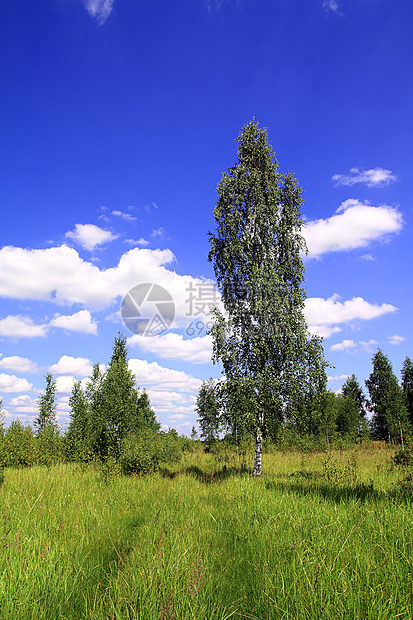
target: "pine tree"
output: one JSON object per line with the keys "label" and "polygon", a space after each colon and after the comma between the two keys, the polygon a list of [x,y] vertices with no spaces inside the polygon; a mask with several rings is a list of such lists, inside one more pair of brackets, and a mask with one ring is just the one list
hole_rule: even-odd
{"label": "pine tree", "polygon": [[303,222],[300,215],[301,189],[292,174],[281,174],[266,132],[254,120],[244,127],[238,138],[237,163],[224,173],[217,189],[219,197],[214,212],[217,227],[216,234],[209,233],[211,248],[208,259],[213,263],[216,278],[227,316],[215,309],[213,330],[213,361],[221,360],[227,381],[242,384],[242,391],[249,394],[255,405],[256,444],[255,448],[254,475],[259,476],[261,472],[263,434],[267,427],[272,427],[282,420],[286,408],[293,407],[300,393],[300,387],[308,373],[308,363],[317,375],[325,367],[319,356],[319,342],[309,337],[304,316],[305,293],[303,289],[304,269],[301,255],[307,249],[301,233]]}

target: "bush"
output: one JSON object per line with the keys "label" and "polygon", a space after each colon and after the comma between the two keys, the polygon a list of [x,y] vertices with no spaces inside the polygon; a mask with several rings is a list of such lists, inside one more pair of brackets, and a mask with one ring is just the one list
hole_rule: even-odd
{"label": "bush", "polygon": [[413,452],[410,448],[405,450],[398,450],[392,459],[394,465],[406,468],[413,465]]}
{"label": "bush", "polygon": [[179,462],[182,457],[182,449],[178,435],[174,429],[172,429],[166,433],[156,433],[149,431],[140,434],[126,439],[123,443],[120,458],[120,463],[123,474],[130,475],[135,474],[142,475],[146,475],[157,470],[160,464],[170,464]]}

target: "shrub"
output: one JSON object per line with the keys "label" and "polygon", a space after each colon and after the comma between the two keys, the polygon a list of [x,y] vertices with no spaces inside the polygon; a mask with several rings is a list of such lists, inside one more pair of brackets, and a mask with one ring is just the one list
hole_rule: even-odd
{"label": "shrub", "polygon": [[397,451],[392,459],[394,465],[406,468],[413,465],[413,452],[411,449],[401,450],[401,449]]}
{"label": "shrub", "polygon": [[162,432],[158,433],[147,431],[128,438],[123,441],[120,458],[120,462],[122,473],[129,475],[134,474],[145,475],[157,470],[160,464],[170,464],[179,462],[182,457],[182,448],[179,437],[174,429],[172,429],[166,433]]}

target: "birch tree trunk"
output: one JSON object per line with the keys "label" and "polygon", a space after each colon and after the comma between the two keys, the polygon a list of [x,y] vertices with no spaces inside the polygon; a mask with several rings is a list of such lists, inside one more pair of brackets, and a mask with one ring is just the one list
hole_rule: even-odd
{"label": "birch tree trunk", "polygon": [[257,477],[261,475],[262,454],[263,442],[263,435],[264,415],[261,411],[258,415],[256,434],[255,452],[254,463],[253,475]]}

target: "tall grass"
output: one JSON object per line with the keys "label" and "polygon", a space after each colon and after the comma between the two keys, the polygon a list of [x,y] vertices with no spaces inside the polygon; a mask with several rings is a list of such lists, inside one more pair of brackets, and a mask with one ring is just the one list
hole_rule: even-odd
{"label": "tall grass", "polygon": [[5,480],[0,492],[0,544],[1,548],[0,617],[16,620],[170,620],[246,618],[255,619],[411,619],[413,614],[413,563],[412,552],[413,514],[409,490],[399,491],[396,483],[401,474],[392,466],[389,450],[368,448],[350,452],[322,454],[275,453],[265,455],[264,476],[254,480],[235,454],[217,463],[213,456],[195,452],[179,465],[146,478],[103,475],[97,468],[72,465],[5,470]]}

